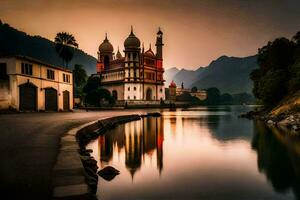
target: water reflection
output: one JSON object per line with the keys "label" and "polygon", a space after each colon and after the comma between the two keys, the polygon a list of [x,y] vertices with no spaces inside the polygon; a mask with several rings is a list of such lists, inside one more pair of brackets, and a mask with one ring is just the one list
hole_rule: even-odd
{"label": "water reflection", "polygon": [[163,112],[163,117],[157,118],[145,118],[141,120],[121,125],[102,136],[97,140],[89,144],[89,148],[94,148],[93,156],[98,158],[100,167],[111,165],[122,172],[112,181],[108,182],[100,178],[97,196],[101,199],[194,199],[234,200],[238,199],[249,200],[256,199],[289,200],[299,198],[300,172],[300,139],[282,133],[275,129],[271,131],[262,124],[245,119],[237,118],[238,114],[252,108],[244,107],[226,107],[209,109],[203,108],[185,111],[180,110]]}
{"label": "water reflection", "polygon": [[116,129],[104,135],[99,137],[99,155],[102,166],[108,163],[112,160],[113,156],[114,148],[120,153],[125,148],[125,164],[127,169],[130,173],[133,179],[135,173],[139,170],[142,164],[143,159],[147,156],[152,159],[155,159],[157,163],[157,170],[161,173],[163,169],[163,149],[164,133],[163,118],[152,118],[143,118],[142,120],[129,123],[120,126]]}
{"label": "water reflection", "polygon": [[288,133],[285,133],[278,129],[274,128],[272,130],[266,127],[262,122],[256,122],[255,125],[255,131],[252,142],[252,148],[256,150],[257,154],[257,163],[259,171],[265,174],[267,179],[272,185],[275,190],[280,193],[287,193],[291,188],[298,200],[300,198],[300,138],[297,136],[293,136]]}

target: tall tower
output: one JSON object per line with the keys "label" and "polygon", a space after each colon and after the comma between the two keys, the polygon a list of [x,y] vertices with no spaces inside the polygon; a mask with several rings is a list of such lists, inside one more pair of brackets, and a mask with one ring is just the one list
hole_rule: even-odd
{"label": "tall tower", "polygon": [[164,47],[163,40],[163,33],[159,27],[158,33],[157,31],[156,46],[156,81],[157,100],[165,100],[165,95],[164,80],[163,75],[164,71],[163,66],[163,45]]}
{"label": "tall tower", "polygon": [[113,59],[113,54],[114,56],[113,50],[114,50],[112,45],[109,41],[106,34],[105,38],[101,44],[100,43],[98,54],[97,71],[99,73],[100,73],[105,70],[108,70],[110,66],[110,63]]}
{"label": "tall tower", "polygon": [[[162,61],[163,59],[163,45],[164,47],[163,40],[163,33],[159,27],[158,33],[157,31],[156,46],[156,53],[157,59]],[[159,66],[162,67],[162,66],[163,65]]]}
{"label": "tall tower", "polygon": [[140,76],[140,60],[141,56],[140,47],[140,41],[135,35],[133,32],[133,27],[131,27],[131,31],[129,36],[127,38],[124,43],[125,51],[124,49],[125,57],[125,78],[124,99],[129,100],[140,100],[141,98]]}

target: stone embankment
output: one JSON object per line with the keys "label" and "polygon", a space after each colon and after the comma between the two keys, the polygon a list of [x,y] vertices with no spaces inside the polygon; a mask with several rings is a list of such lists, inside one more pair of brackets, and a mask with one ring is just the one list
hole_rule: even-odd
{"label": "stone embankment", "polygon": [[97,199],[95,195],[97,190],[98,180],[98,173],[97,175],[98,167],[97,162],[95,158],[91,156],[92,150],[90,149],[86,149],[86,145],[92,140],[96,139],[107,131],[121,124],[127,123],[127,122],[139,120],[144,117],[158,117],[162,115],[159,113],[149,113],[145,115],[129,115],[114,117],[92,122],[72,130],[67,133],[61,140],[61,147],[56,164],[54,168],[54,188],[53,193],[54,199]]}
{"label": "stone embankment", "polygon": [[293,133],[300,134],[300,113],[298,112],[284,113],[282,113],[278,115],[272,115],[272,114],[260,111],[251,111],[249,112],[240,116],[240,117],[257,120],[261,120],[265,122],[268,126],[274,126],[282,129],[291,131]]}

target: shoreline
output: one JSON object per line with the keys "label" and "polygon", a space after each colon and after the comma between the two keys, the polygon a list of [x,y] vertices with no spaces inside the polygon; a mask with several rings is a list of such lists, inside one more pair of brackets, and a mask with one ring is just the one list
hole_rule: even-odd
{"label": "shoreline", "polygon": [[293,112],[281,113],[278,115],[272,115],[271,112],[261,110],[259,111],[251,111],[247,113],[241,115],[238,117],[245,118],[246,118],[250,120],[258,120],[262,121],[266,124],[271,127],[275,127],[281,129],[285,131],[290,131],[290,132],[295,134],[300,135],[300,112]]}

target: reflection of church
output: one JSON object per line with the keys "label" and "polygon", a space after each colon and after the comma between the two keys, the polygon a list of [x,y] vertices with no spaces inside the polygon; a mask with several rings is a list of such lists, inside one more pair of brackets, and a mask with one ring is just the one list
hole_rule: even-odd
{"label": "reflection of church", "polygon": [[125,147],[125,165],[133,178],[135,172],[141,168],[145,157],[156,159],[156,163],[159,173],[161,173],[163,166],[163,142],[164,138],[163,127],[163,118],[144,118],[139,121],[131,122],[121,126],[117,127],[117,129],[111,133],[104,135],[99,138],[99,142],[100,158],[101,162],[109,162],[113,157],[114,148],[116,147],[119,152]]}
{"label": "reflection of church", "polygon": [[97,73],[101,78],[101,83],[104,88],[108,89],[114,98],[119,101],[137,102],[138,101],[159,101],[165,99],[165,92],[163,75],[164,71],[163,66],[163,34],[161,30],[157,31],[156,48],[156,55],[151,48],[151,44],[147,51],[144,51],[144,47],[140,48],[140,40],[135,35],[132,28],[131,32],[124,43],[125,50],[124,51],[124,57],[118,49],[116,56],[115,57],[113,47],[106,36],[103,42],[99,47],[97,67]]}

